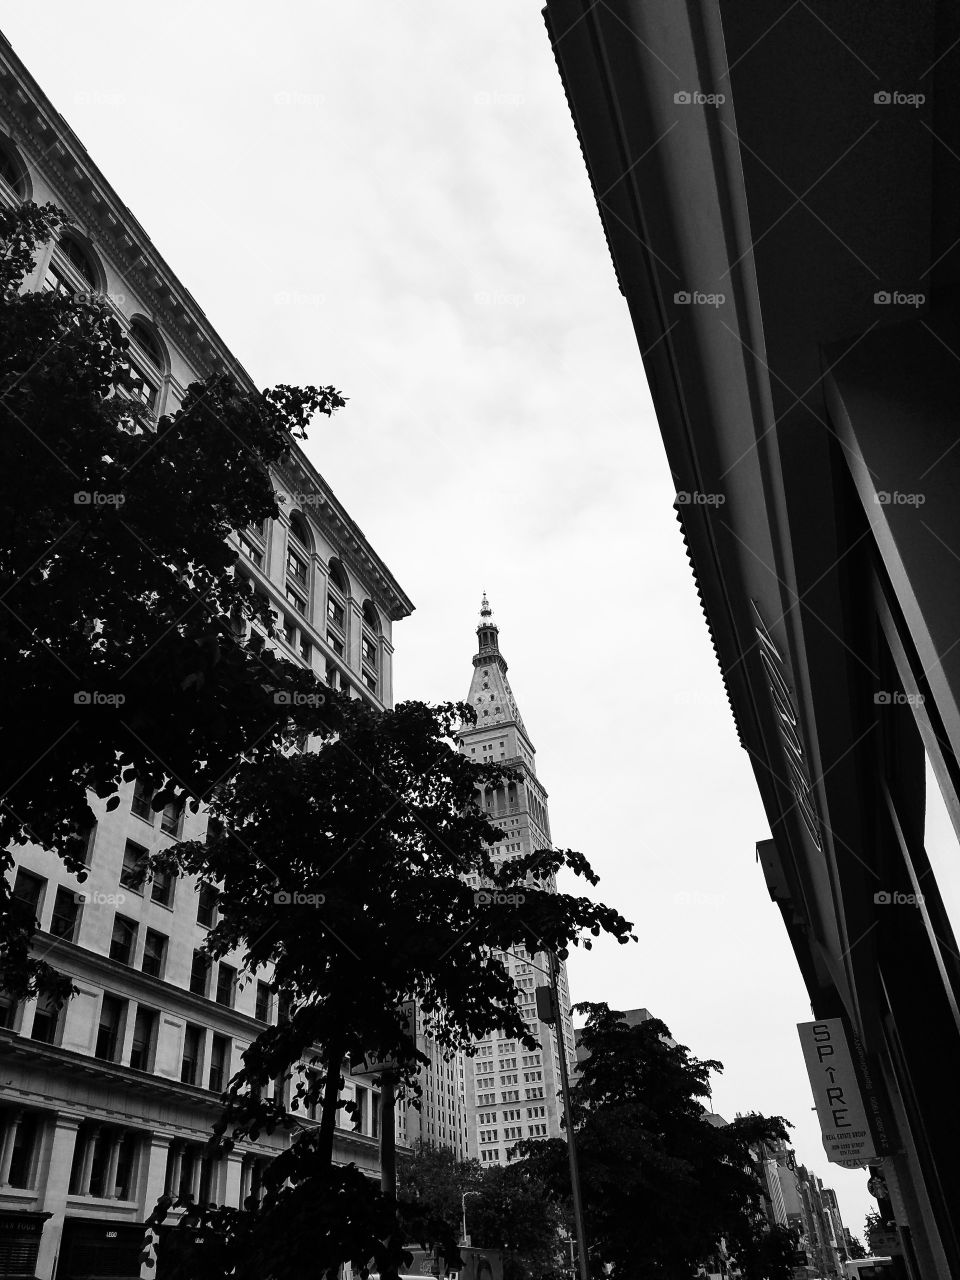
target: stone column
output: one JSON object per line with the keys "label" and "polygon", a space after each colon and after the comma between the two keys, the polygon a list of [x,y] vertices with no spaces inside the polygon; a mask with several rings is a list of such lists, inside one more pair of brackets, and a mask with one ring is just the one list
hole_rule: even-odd
{"label": "stone column", "polygon": [[37,1182],[38,1192],[37,1209],[51,1214],[43,1229],[36,1268],[36,1280],[51,1280],[59,1249],[71,1173],[78,1131],[82,1118],[79,1114],[62,1114],[57,1115],[49,1146],[45,1152]]}
{"label": "stone column", "polygon": [[9,1108],[4,1111],[4,1126],[2,1140],[0,1144],[0,1186],[8,1185],[14,1147],[19,1127],[23,1114],[23,1108]]}
{"label": "stone column", "polygon": [[143,1217],[149,1217],[165,1192],[167,1163],[171,1140],[169,1136],[164,1134],[153,1134],[145,1137],[142,1152],[139,1158],[146,1166],[142,1189],[142,1205]]}
{"label": "stone column", "polygon": [[223,1203],[228,1206],[238,1208],[242,1207],[243,1187],[243,1171],[244,1157],[235,1152],[231,1152],[226,1155],[225,1178],[225,1185],[223,1189]]}
{"label": "stone column", "polygon": [[202,1165],[201,1150],[192,1144],[190,1151],[192,1160],[191,1167],[191,1173],[189,1191],[195,1204],[199,1202]]}
{"label": "stone column", "polygon": [[381,701],[387,708],[393,705],[393,679],[392,664],[393,646],[381,631],[379,638],[379,679],[380,685],[378,692]]}
{"label": "stone column", "polygon": [[116,1181],[119,1161],[120,1149],[124,1136],[123,1131],[116,1131],[108,1136],[109,1150],[105,1166],[103,1193],[104,1198],[116,1198]]}
{"label": "stone column", "polygon": [[85,1143],[83,1153],[78,1194],[84,1196],[89,1196],[93,1162],[98,1137],[100,1133],[100,1126],[95,1126],[89,1130],[85,1136]]}
{"label": "stone column", "polygon": [[178,1139],[172,1144],[171,1151],[169,1186],[169,1194],[178,1199],[181,1179],[185,1145],[184,1141]]}

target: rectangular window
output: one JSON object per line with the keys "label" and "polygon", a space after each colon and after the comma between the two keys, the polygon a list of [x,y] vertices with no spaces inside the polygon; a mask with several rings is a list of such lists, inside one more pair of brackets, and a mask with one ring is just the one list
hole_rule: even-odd
{"label": "rectangular window", "polygon": [[355,1087],[355,1104],[353,1122],[353,1130],[363,1134],[367,1123],[367,1107],[368,1091],[365,1087],[359,1085]]}
{"label": "rectangular window", "polygon": [[237,970],[228,964],[221,962],[218,969],[215,1002],[233,1008]]}
{"label": "rectangular window", "polygon": [[136,922],[117,913],[115,917],[109,952],[110,958],[125,965],[131,965],[132,962],[138,927]]}
{"label": "rectangular window", "polygon": [[366,670],[362,671],[362,679],[367,688],[376,694],[377,688],[377,680],[371,673]]}
{"label": "rectangular window", "polygon": [[131,810],[136,816],[153,825],[154,819],[154,812],[151,806],[152,794],[146,788],[143,783],[138,781],[135,785],[131,806]]}
{"label": "rectangular window", "polygon": [[42,878],[20,867],[16,874],[12,894],[12,896],[27,908],[32,911],[35,917],[39,916],[42,896],[46,881]]}
{"label": "rectangular window", "polygon": [[95,1056],[101,1060],[116,1061],[121,1045],[123,1022],[125,1010],[125,1002],[114,996],[104,993],[102,1002],[95,1048]]}
{"label": "rectangular window", "polygon": [[151,892],[151,900],[161,906],[171,908],[174,894],[175,876],[173,872],[158,869],[153,872]]}
{"label": "rectangular window", "polygon": [[258,980],[256,992],[256,1016],[258,1020],[267,1023],[271,1022],[273,991],[271,984]]}
{"label": "rectangular window", "polygon": [[50,933],[57,937],[70,942],[74,942],[76,938],[80,906],[77,893],[60,885],[57,890],[50,927]]}
{"label": "rectangular window", "polygon": [[301,632],[299,651],[302,660],[309,665],[312,661],[312,643]]}
{"label": "rectangular window", "polygon": [[288,550],[287,557],[287,573],[304,586],[307,584],[307,564],[301,558],[291,551]]}
{"label": "rectangular window", "polygon": [[327,605],[327,614],[328,620],[341,630],[344,628],[345,614],[344,607],[335,600],[332,596],[328,596]]}
{"label": "rectangular window", "polygon": [[19,1189],[27,1189],[32,1187],[36,1168],[40,1136],[42,1131],[40,1114],[28,1112],[22,1115],[14,1143],[8,1179],[10,1186]]}
{"label": "rectangular window", "polygon": [[297,631],[296,627],[292,620],[285,616],[284,619],[283,630],[284,640],[291,649],[295,647]]}
{"label": "rectangular window", "polygon": [[38,998],[31,1037],[38,1042],[53,1044],[57,1043],[59,1029],[61,1018],[62,1006],[58,1007],[50,997],[42,996]]}
{"label": "rectangular window", "polygon": [[190,992],[203,996],[208,996],[211,964],[209,956],[196,949],[193,954],[190,983]]}
{"label": "rectangular window", "polygon": [[326,637],[327,643],[337,656],[343,657],[345,651],[343,642],[331,631],[328,628]]}
{"label": "rectangular window", "polygon": [[123,862],[119,881],[121,886],[136,892],[141,892],[144,883],[146,863],[149,856],[149,851],[146,847],[131,840],[127,840],[124,849]]}
{"label": "rectangular window", "polygon": [[217,889],[206,883],[199,884],[198,897],[197,923],[208,928],[213,927],[216,921],[217,904],[219,896]]}
{"label": "rectangular window", "polygon": [[141,968],[144,973],[162,979],[164,970],[168,940],[166,936],[153,929],[148,928],[145,935],[144,946]]}
{"label": "rectangular window", "polygon": [[287,587],[285,593],[287,599],[301,615],[305,615],[307,608],[306,601],[295,591],[291,588]]}
{"label": "rectangular window", "polygon": [[364,635],[362,641],[362,652],[363,660],[370,664],[371,666],[375,666],[377,661],[377,646],[368,636]]}
{"label": "rectangular window", "polygon": [[187,1024],[185,1028],[183,1054],[181,1068],[180,1082],[195,1086],[199,1081],[203,1047],[204,1029],[192,1024]]}
{"label": "rectangular window", "polygon": [[222,1035],[214,1034],[212,1038],[210,1072],[209,1073],[208,1088],[214,1092],[220,1093],[224,1091],[228,1079],[230,1042],[228,1038]]}
{"label": "rectangular window", "polygon": [[239,539],[240,550],[258,569],[263,567],[263,553],[246,537],[241,535]]}
{"label": "rectangular window", "polygon": [[143,1071],[151,1071],[154,1059],[158,1018],[157,1012],[139,1005],[135,1018],[129,1067]]}
{"label": "rectangular window", "polygon": [[183,809],[177,802],[170,802],[162,809],[161,830],[167,834],[178,838],[182,835],[183,817]]}

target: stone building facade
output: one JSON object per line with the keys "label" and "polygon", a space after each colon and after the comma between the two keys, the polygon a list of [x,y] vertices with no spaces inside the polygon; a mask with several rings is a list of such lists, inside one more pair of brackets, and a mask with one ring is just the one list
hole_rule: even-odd
{"label": "stone building facade", "polygon": [[[35,1002],[2,1004],[0,1036],[0,1275],[62,1280],[99,1275],[162,1278],[173,1240],[158,1240],[156,1268],[140,1262],[145,1222],[161,1194],[189,1192],[205,1200],[236,1207],[256,1192],[265,1165],[287,1140],[282,1134],[243,1144],[216,1165],[202,1151],[219,1111],[218,1098],[253,1038],[279,1015],[268,973],[243,976],[239,954],[211,964],[198,951],[216,916],[216,891],[186,879],[161,878],[138,884],[135,867],[144,854],[206,834],[206,813],[152,812],[149,796],[132,783],[122,788],[117,810],[93,800],[97,821],[88,845],[88,876],[82,885],[53,855],[29,846],[17,849],[13,892],[34,907],[39,924],[37,951],[72,979],[79,993],[58,1012]],[[0,203],[52,201],[67,213],[68,227],[40,253],[26,288],[102,294],[131,340],[131,362],[143,383],[142,399],[156,416],[174,411],[191,381],[226,368],[246,387],[254,385],[7,43],[0,38]],[[281,626],[275,647],[332,685],[382,708],[392,701],[392,626],[414,608],[386,566],[301,450],[272,476],[282,500],[280,518],[237,538],[241,569],[272,604]],[[348,1079],[344,1096],[359,1099],[362,1115],[337,1129],[337,1159],[378,1171],[377,1096],[370,1081]],[[312,1127],[317,1119],[301,1113],[297,1125]]]}

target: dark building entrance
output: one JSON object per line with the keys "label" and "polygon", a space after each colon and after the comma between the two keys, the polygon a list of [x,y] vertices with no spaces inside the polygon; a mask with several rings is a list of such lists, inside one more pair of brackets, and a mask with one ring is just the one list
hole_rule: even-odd
{"label": "dark building entrance", "polygon": [[2,1211],[0,1215],[0,1279],[5,1280],[33,1280],[44,1222],[50,1217],[49,1213]]}
{"label": "dark building entrance", "polygon": [[144,1245],[144,1226],[140,1224],[67,1218],[64,1223],[56,1280],[139,1280],[141,1271],[141,1256]]}

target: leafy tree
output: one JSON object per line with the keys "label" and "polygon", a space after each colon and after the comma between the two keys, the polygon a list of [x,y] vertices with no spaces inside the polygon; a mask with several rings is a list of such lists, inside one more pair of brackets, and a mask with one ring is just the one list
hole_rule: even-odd
{"label": "leafy tree", "polygon": [[851,1259],[862,1259],[868,1256],[867,1252],[859,1238],[854,1236],[850,1236],[848,1244],[848,1254]]}
{"label": "leafy tree", "polygon": [[[598,879],[581,853],[546,850],[511,859],[493,858],[489,847],[504,836],[479,807],[477,785],[503,782],[503,768],[471,761],[456,749],[463,722],[476,719],[471,707],[410,702],[382,713],[356,700],[343,709],[339,735],[310,752],[243,765],[219,791],[212,808],[222,827],[208,843],[182,843],[163,854],[166,864],[219,883],[221,918],[206,942],[215,957],[239,948],[247,971],[270,965],[276,985],[289,1001],[289,1014],[251,1044],[226,1096],[226,1113],[217,1127],[220,1150],[291,1121],[281,1100],[265,1098],[267,1083],[281,1077],[289,1082],[293,1110],[319,1104],[319,1128],[293,1137],[291,1147],[274,1161],[265,1182],[267,1195],[253,1217],[272,1233],[271,1259],[287,1240],[292,1252],[269,1273],[252,1267],[253,1247],[239,1251],[236,1276],[283,1279],[302,1275],[293,1245],[309,1232],[314,1266],[334,1270],[345,1260],[362,1265],[372,1256],[340,1254],[342,1235],[318,1235],[308,1224],[311,1205],[335,1189],[343,1208],[338,1221],[368,1223],[380,1210],[379,1192],[345,1184],[331,1163],[344,1060],[390,1062],[402,1096],[417,1097],[417,1073],[429,1061],[408,1034],[401,1004],[415,998],[424,1031],[447,1054],[470,1047],[472,1040],[498,1029],[532,1049],[538,1048],[520,1013],[517,988],[501,953],[521,947],[565,957],[571,944],[587,947],[603,931],[626,943],[632,926],[616,911],[592,900],[553,891],[561,868],[595,884]],[[399,1224],[374,1256],[383,1275],[403,1258]],[[197,1218],[207,1239],[219,1240],[236,1219],[215,1213]],[[202,1249],[196,1274],[216,1274],[222,1260]]]}
{"label": "leafy tree", "polygon": [[[242,644],[237,633],[250,618],[272,626],[265,600],[255,596],[226,540],[230,531],[280,514],[268,470],[284,459],[316,413],[330,414],[345,402],[333,387],[279,387],[261,394],[243,390],[226,370],[188,388],[180,409],[155,423],[135,394],[138,381],[129,364],[127,340],[107,303],[97,295],[20,291],[39,248],[63,227],[63,216],[52,206],[26,205],[0,212],[0,528],[0,789],[0,848],[30,842],[57,853],[80,877],[92,819],[89,792],[115,806],[119,784],[136,777],[156,793],[155,804],[204,800],[241,758],[262,759],[289,741],[291,711],[317,731],[335,721],[335,703],[306,671]],[[10,900],[9,884],[0,876],[0,982],[20,998],[42,987],[64,993],[45,965],[29,957],[33,918]],[[0,871],[13,864],[5,851]]]}
{"label": "leafy tree", "polygon": [[[612,1265],[614,1277],[644,1276],[683,1280],[724,1240],[731,1255],[754,1267],[764,1229],[757,1205],[763,1192],[754,1154],[761,1144],[787,1138],[785,1121],[751,1114],[724,1125],[711,1124],[701,1100],[709,1096],[709,1073],[723,1069],[717,1061],[701,1061],[671,1040],[667,1026],[656,1018],[631,1026],[604,1004],[583,1004],[576,1007],[589,1015],[580,1042],[587,1055],[570,1098],[581,1173],[587,1237],[597,1257]],[[570,1191],[565,1141],[523,1141],[518,1145],[527,1165],[547,1183],[554,1196],[564,1201]]]}
{"label": "leafy tree", "polygon": [[482,1169],[479,1185],[479,1196],[469,1202],[471,1241],[477,1246],[502,1250],[504,1263],[504,1280],[536,1280],[554,1273],[564,1264],[561,1231],[566,1223],[558,1202],[551,1201],[543,1181],[530,1169],[517,1164],[493,1166]]}
{"label": "leafy tree", "polygon": [[403,1166],[398,1178],[398,1191],[409,1240],[426,1240],[426,1248],[436,1248],[444,1237],[456,1237],[462,1228],[463,1194],[468,1192],[467,1211],[472,1246],[502,1251],[505,1280],[526,1280],[550,1275],[557,1266],[564,1223],[559,1207],[550,1201],[545,1187],[528,1171],[515,1166],[483,1166],[475,1159],[459,1161],[450,1150],[422,1145]]}

